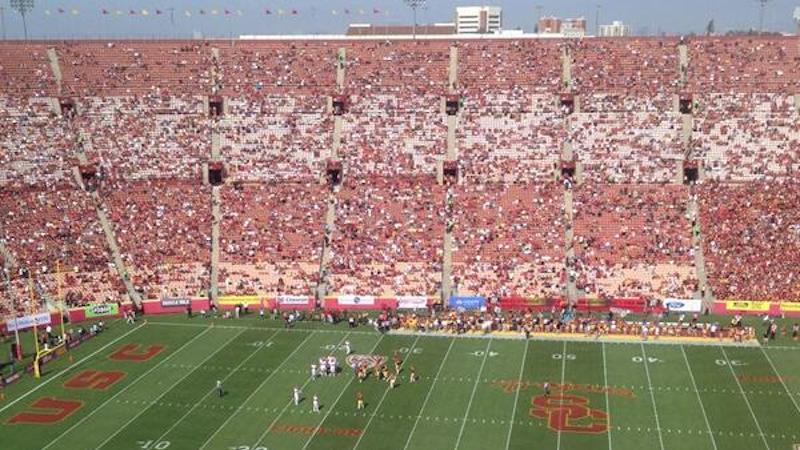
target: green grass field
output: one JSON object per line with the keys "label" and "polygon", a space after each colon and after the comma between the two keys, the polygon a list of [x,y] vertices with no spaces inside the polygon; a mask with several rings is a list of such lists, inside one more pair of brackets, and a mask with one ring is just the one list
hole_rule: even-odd
{"label": "green grass field", "polygon": [[[41,380],[25,379],[6,390],[6,399],[0,402],[0,448],[12,450],[43,449],[229,449],[233,450],[354,449],[468,449],[587,449],[792,450],[800,441],[800,346],[785,337],[768,346],[677,345],[662,343],[626,343],[396,335],[382,335],[363,327],[356,330],[308,323],[286,331],[276,322],[248,318],[215,322],[162,315],[131,327],[118,321],[104,334],[75,350],[73,364],[63,358],[47,367]],[[405,369],[395,390],[372,378],[360,385],[348,367],[339,376],[309,379],[309,365],[329,352],[345,359],[339,344],[349,339],[356,354],[405,355]],[[297,407],[291,402],[292,386],[300,386],[306,398]],[[356,391],[364,393],[366,410],[355,410]],[[312,413],[311,398],[315,393],[321,400],[322,412]],[[407,373],[413,364],[421,380],[408,384]],[[213,386],[222,379],[227,394],[220,398]],[[544,397],[541,382],[553,384],[551,397]]]}

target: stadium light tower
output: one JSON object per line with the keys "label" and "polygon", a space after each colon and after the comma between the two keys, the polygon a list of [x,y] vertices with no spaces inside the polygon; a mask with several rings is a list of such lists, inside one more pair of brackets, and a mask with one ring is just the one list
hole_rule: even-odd
{"label": "stadium light tower", "polygon": [[793,18],[796,23],[797,27],[797,35],[800,35],[800,6],[798,6],[794,9]]}
{"label": "stadium light tower", "polygon": [[600,16],[600,12],[602,8],[602,4],[598,3],[594,6],[596,7],[595,14],[595,37],[599,36],[599,26],[600,26],[599,22]]}
{"label": "stadium light tower", "polygon": [[771,0],[757,0],[760,4],[759,26],[759,33],[763,33],[764,31],[764,20],[765,12],[767,5]]}
{"label": "stadium light tower", "polygon": [[426,4],[426,0],[404,0],[405,4],[411,8],[413,12],[413,23],[412,30],[413,38],[416,39],[417,15],[417,9],[424,6]]}
{"label": "stadium light tower", "polygon": [[5,16],[4,15],[5,8],[2,6],[0,6],[0,26],[2,29],[2,39],[5,41],[6,37]]}
{"label": "stadium light tower", "polygon": [[27,30],[26,17],[27,13],[33,10],[34,6],[34,0],[10,0],[10,5],[12,9],[16,11],[22,16],[24,32],[24,37],[27,41]]}

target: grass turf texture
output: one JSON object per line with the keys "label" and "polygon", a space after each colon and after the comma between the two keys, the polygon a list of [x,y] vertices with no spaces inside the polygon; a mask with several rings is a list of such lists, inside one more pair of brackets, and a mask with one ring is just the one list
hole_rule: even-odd
{"label": "grass turf texture", "polygon": [[[3,449],[231,449],[235,450],[348,449],[624,449],[791,449],[800,437],[800,346],[786,337],[767,347],[584,342],[382,335],[363,327],[351,332],[348,328],[306,322],[291,330],[284,330],[277,321],[252,319],[207,321],[176,316],[159,316],[132,327],[114,321],[107,332],[75,350],[72,364],[65,357],[46,367],[44,377],[36,382],[29,376],[5,390],[6,398],[0,402],[0,433]],[[361,385],[347,368],[338,376],[309,380],[309,364],[330,353],[345,359],[339,344],[349,339],[356,354],[383,354],[390,362],[394,351],[401,351],[406,363],[395,390],[372,377]],[[10,422],[25,411],[47,415],[59,410],[30,408],[43,398],[65,399],[81,406],[61,420],[50,424]],[[126,344],[140,344],[132,353],[140,354],[152,345],[165,347],[149,359],[138,361],[110,357]],[[290,401],[292,386],[302,387],[305,399],[296,407]],[[89,371],[124,372],[122,379],[96,378]],[[355,407],[356,392],[363,392],[367,409],[358,412]],[[320,396],[322,412],[312,413],[311,396]],[[407,372],[414,365],[421,380],[410,385]],[[551,396],[544,398],[541,383],[548,381],[553,387]],[[214,389],[216,380],[222,380],[226,393],[220,398]]]}

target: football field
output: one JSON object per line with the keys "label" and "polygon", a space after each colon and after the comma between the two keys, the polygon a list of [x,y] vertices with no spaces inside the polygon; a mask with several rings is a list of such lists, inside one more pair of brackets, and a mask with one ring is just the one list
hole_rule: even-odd
{"label": "football field", "polygon": [[[577,340],[452,337],[380,334],[365,327],[354,329],[306,323],[286,330],[277,321],[249,319],[208,321],[163,315],[132,326],[116,321],[105,334],[78,348],[71,363],[63,359],[48,367],[40,381],[26,380],[10,387],[0,405],[0,437],[3,449],[128,449],[335,450],[546,449],[585,450],[595,449],[790,450],[800,442],[800,346],[786,337],[768,346],[733,346]],[[344,362],[343,341],[350,341],[354,354],[384,356],[391,368],[395,351],[404,357],[403,369],[395,389],[371,376],[361,384],[347,366],[339,376],[311,379],[309,366],[322,356],[333,355]],[[297,407],[291,400],[292,387],[301,388],[304,398]],[[356,410],[356,394],[361,392],[366,402],[365,410]],[[320,398],[321,412],[312,412],[311,397]],[[413,365],[420,380],[409,384],[408,374]],[[226,392],[220,397],[214,385],[220,379]],[[550,396],[544,394],[544,382],[551,384]]]}

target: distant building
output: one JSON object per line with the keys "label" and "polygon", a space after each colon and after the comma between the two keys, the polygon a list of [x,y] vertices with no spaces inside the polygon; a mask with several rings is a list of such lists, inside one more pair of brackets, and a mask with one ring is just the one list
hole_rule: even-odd
{"label": "distant building", "polygon": [[[346,34],[348,36],[388,36],[413,35],[413,25],[385,25],[363,24],[349,24]],[[454,23],[438,23],[427,25],[417,25],[416,30],[416,35],[454,35],[456,27]]]}
{"label": "distant building", "polygon": [[569,37],[581,37],[586,35],[587,22],[585,18],[567,18],[563,19],[551,16],[540,17],[538,21],[537,28],[539,34],[546,34],[559,35]]}
{"label": "distant building", "polygon": [[599,28],[599,37],[623,37],[631,35],[631,30],[630,26],[625,24],[621,21],[614,21],[609,25],[601,25]]}
{"label": "distant building", "polygon": [[472,7],[456,7],[456,32],[459,34],[486,34],[499,32],[502,28],[502,8],[491,6],[476,6]]}
{"label": "distant building", "polygon": [[587,27],[587,22],[585,18],[581,17],[579,18],[567,18],[563,20],[561,24],[561,28],[560,32],[565,36],[570,37],[581,37],[586,35]]}
{"label": "distant building", "polygon": [[539,34],[556,34],[560,33],[561,25],[561,19],[556,17],[549,16],[539,18],[537,30]]}

